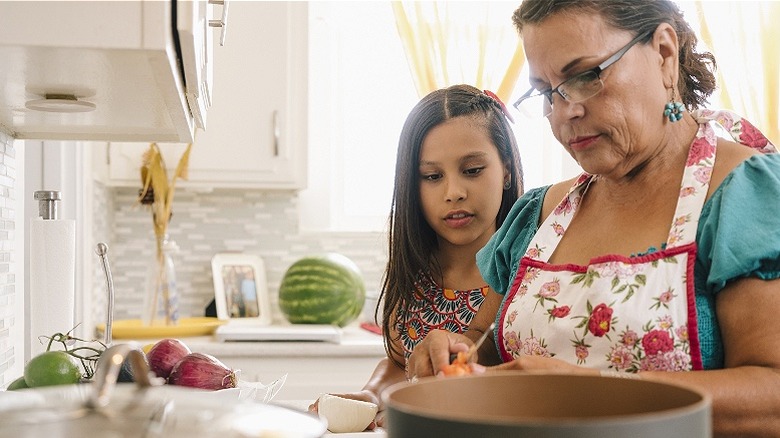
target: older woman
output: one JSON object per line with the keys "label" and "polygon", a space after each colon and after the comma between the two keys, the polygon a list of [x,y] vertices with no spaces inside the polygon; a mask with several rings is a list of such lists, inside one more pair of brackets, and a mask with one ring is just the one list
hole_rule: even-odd
{"label": "older woman", "polygon": [[465,350],[495,319],[497,328],[479,352],[480,363],[494,368],[612,374],[696,385],[712,394],[716,435],[780,435],[780,268],[780,156],[769,141],[748,122],[733,113],[699,109],[715,87],[712,54],[695,52],[696,38],[674,3],[667,0],[528,0],[513,15],[527,54],[532,88],[515,104],[523,112],[547,118],[556,138],[585,171],[576,179],[529,191],[516,204],[506,221],[476,258],[482,275],[492,288],[465,336],[442,332],[432,333],[416,348],[409,365],[408,375],[424,376],[440,372],[452,352]]}

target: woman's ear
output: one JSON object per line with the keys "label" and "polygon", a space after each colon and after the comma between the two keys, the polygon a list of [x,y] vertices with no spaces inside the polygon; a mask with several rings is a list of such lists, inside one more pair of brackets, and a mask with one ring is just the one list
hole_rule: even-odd
{"label": "woman's ear", "polygon": [[653,35],[652,43],[658,53],[663,76],[664,86],[668,89],[677,85],[679,73],[679,42],[676,31],[669,23],[661,23],[656,29]]}

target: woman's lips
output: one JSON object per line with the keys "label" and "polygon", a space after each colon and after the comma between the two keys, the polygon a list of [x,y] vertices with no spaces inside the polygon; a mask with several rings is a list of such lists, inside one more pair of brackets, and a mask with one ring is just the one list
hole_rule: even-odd
{"label": "woman's lips", "polygon": [[444,220],[447,225],[452,228],[459,228],[464,227],[471,223],[475,215],[469,213],[463,212],[455,212],[447,215]]}
{"label": "woman's lips", "polygon": [[581,151],[587,149],[600,137],[596,135],[597,136],[577,137],[569,141],[570,148],[574,151]]}

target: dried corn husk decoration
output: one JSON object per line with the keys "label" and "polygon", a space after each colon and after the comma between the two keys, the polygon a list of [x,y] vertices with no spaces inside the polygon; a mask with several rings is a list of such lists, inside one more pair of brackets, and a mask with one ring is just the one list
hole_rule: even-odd
{"label": "dried corn husk decoration", "polygon": [[[156,257],[158,265],[162,268],[164,263],[163,243],[167,232],[167,228],[172,214],[172,207],[177,179],[187,179],[188,173],[189,156],[192,144],[187,146],[178,163],[173,176],[169,182],[164,160],[157,143],[151,143],[149,148],[143,153],[140,172],[143,187],[139,195],[138,202],[142,202],[149,193],[153,194],[153,203],[143,202],[151,207],[156,244]],[[168,287],[159,287],[166,279],[156,278],[158,286],[155,290],[155,294],[162,289],[163,295],[167,295]],[[169,303],[169,296],[163,296],[163,302]],[[156,295],[152,303],[158,303]],[[152,310],[152,315],[156,315],[156,309]],[[165,269],[159,269],[158,272],[162,273]],[[166,310],[166,315],[172,314]],[[167,319],[166,324],[171,323]]]}

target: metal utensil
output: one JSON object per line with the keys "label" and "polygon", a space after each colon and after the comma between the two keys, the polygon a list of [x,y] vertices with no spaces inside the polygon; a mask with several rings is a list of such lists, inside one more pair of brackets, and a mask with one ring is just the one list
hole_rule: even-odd
{"label": "metal utensil", "polygon": [[107,254],[108,252],[108,246],[102,242],[97,244],[95,251],[100,258],[102,267],[106,278],[107,300],[106,325],[105,329],[104,342],[108,347],[112,342],[112,327],[113,319],[114,293],[113,280],[110,268]]}
{"label": "metal utensil", "polygon": [[489,335],[494,330],[495,326],[495,322],[493,322],[485,331],[480,337],[469,349],[466,354],[466,361],[468,362],[474,354],[485,341]]}
{"label": "metal utensil", "polygon": [[[493,322],[478,339],[467,351],[465,357],[465,363],[468,363],[476,352],[485,341],[489,335],[495,328],[495,322]],[[454,362],[458,356],[457,354],[452,354],[450,357],[450,363]]]}

